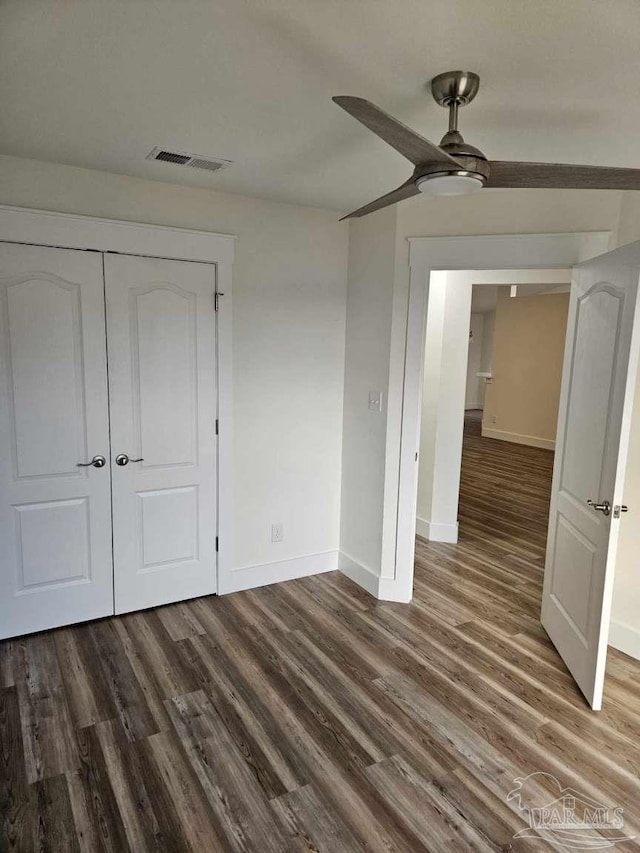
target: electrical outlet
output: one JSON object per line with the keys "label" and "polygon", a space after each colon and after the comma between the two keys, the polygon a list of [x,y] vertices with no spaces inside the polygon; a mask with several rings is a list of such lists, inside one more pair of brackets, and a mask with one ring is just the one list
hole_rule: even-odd
{"label": "electrical outlet", "polygon": [[496,424],[497,422],[497,417],[494,415],[492,415],[491,418],[491,422],[492,424]]}
{"label": "electrical outlet", "polygon": [[283,525],[280,521],[280,523],[273,523],[271,527],[271,539],[272,543],[277,543],[283,541]]}

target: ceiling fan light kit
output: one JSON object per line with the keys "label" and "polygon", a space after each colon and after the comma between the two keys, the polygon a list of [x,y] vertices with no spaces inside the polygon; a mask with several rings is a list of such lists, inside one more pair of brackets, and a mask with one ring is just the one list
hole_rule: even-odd
{"label": "ceiling fan light kit", "polygon": [[433,196],[458,196],[472,194],[484,188],[538,188],[640,190],[640,169],[501,161],[489,161],[481,150],[466,142],[458,129],[459,109],[471,103],[478,93],[480,80],[477,74],[467,71],[452,71],[437,75],[431,82],[432,95],[439,105],[449,110],[449,129],[437,146],[369,101],[351,96],[337,96],[332,100],[414,164],[413,175],[399,187],[342,218],[359,217],[421,193]]}
{"label": "ceiling fan light kit", "polygon": [[481,175],[471,172],[460,171],[456,172],[433,173],[416,179],[415,184],[417,189],[423,194],[435,196],[457,196],[473,194],[483,188],[485,180]]}

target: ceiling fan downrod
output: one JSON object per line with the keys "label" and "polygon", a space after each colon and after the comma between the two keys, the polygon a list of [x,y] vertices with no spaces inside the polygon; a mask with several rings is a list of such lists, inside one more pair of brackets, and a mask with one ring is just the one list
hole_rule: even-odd
{"label": "ceiling fan downrod", "polygon": [[449,109],[449,123],[448,130],[440,142],[440,146],[455,146],[459,153],[478,155],[477,149],[463,152],[458,147],[465,142],[458,128],[459,109],[472,101],[478,93],[480,80],[478,75],[469,71],[452,71],[437,75],[431,82],[431,91],[436,102],[441,106]]}
{"label": "ceiling fan downrod", "polygon": [[458,112],[460,103],[457,99],[453,100],[449,103],[449,123],[448,132],[457,132],[458,128]]}

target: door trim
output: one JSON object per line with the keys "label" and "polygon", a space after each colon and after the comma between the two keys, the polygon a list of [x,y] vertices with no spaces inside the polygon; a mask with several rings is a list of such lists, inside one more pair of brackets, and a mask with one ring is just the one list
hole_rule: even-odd
{"label": "door trim", "polygon": [[218,435],[217,450],[217,533],[219,546],[217,556],[217,589],[225,588],[224,579],[230,578],[232,570],[233,503],[232,498],[232,437],[233,433],[232,384],[232,270],[235,254],[235,235],[108,219],[50,211],[0,205],[0,241],[108,253],[126,254],[216,264],[216,289],[219,294],[219,309],[216,314],[217,378],[218,395],[217,402]]}
{"label": "door trim", "polygon": [[190,260],[233,265],[236,236],[225,234],[118,220],[104,219],[81,215],[0,205],[0,239],[4,241],[108,252],[114,252],[180,260]]}
{"label": "door trim", "polygon": [[[399,401],[393,410],[389,408],[387,426],[387,460],[395,454],[397,461],[397,477],[385,479],[383,534],[392,545],[383,553],[382,576],[386,579],[384,599],[407,602],[413,597],[413,582],[418,472],[417,455],[419,450],[427,296],[430,273],[434,270],[549,268],[569,268],[580,262],[606,252],[609,247],[611,231],[592,232],[448,237],[409,237],[409,262],[410,270],[407,312],[402,328],[405,339],[404,360],[390,376],[389,402],[395,396]],[[392,395],[391,386],[401,391]]]}

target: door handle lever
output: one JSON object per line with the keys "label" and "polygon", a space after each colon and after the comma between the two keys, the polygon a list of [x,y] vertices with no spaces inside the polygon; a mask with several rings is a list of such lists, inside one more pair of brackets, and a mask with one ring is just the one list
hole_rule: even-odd
{"label": "door handle lever", "polygon": [[601,511],[605,516],[609,516],[611,512],[611,506],[610,502],[606,500],[600,503],[595,502],[589,498],[586,503],[596,511]]}
{"label": "door handle lever", "polygon": [[77,463],[77,467],[91,467],[101,468],[106,465],[106,458],[101,455],[95,455],[91,461],[84,463]]}
{"label": "door handle lever", "polygon": [[116,456],[115,461],[118,466],[126,466],[130,462],[139,462],[144,461],[142,457],[134,459],[130,459],[126,453],[121,453]]}

